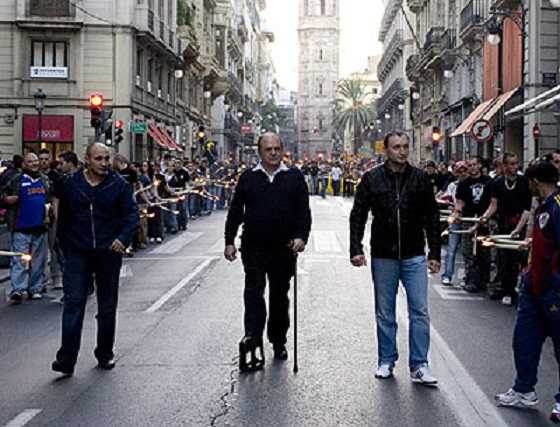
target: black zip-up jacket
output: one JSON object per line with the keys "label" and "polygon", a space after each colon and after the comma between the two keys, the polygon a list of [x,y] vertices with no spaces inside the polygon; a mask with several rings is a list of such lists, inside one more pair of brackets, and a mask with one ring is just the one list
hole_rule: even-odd
{"label": "black zip-up jacket", "polygon": [[83,251],[100,250],[108,250],[116,238],[125,246],[128,246],[132,241],[139,222],[138,208],[134,199],[132,186],[120,175],[113,171],[98,185],[93,187],[87,182],[83,171],[79,171],[60,180],[55,186],[55,196],[60,200],[59,209],[57,234],[63,250]]}
{"label": "black zip-up jacket", "polygon": [[385,163],[367,172],[358,187],[350,217],[350,257],[364,254],[362,244],[368,213],[372,211],[373,219],[371,229],[371,255],[378,258],[403,259],[425,255],[426,237],[428,242],[430,260],[440,261],[441,253],[440,217],[432,186],[424,172],[408,164],[402,174],[394,174]]}
{"label": "black zip-up jacket", "polygon": [[289,241],[298,238],[308,242],[311,226],[311,216],[307,186],[301,172],[294,168],[279,172],[271,183],[263,171],[248,170],[241,175],[227,217],[225,229],[225,245],[233,245],[239,228],[243,222],[243,232],[241,242],[241,250],[272,250],[285,249]]}

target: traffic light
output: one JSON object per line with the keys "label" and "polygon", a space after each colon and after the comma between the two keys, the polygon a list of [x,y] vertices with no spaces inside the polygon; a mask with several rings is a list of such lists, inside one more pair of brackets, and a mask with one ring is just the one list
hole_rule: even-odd
{"label": "traffic light", "polygon": [[104,107],[103,103],[104,101],[103,95],[99,93],[95,93],[89,96],[89,107],[91,114],[91,126],[97,129],[101,127],[103,119],[103,115]]}
{"label": "traffic light", "polygon": [[104,141],[105,145],[110,146],[112,145],[113,138],[112,131],[113,126],[112,111],[103,111],[101,115],[101,127],[103,132],[105,136]]}
{"label": "traffic light", "polygon": [[205,141],[205,130],[204,126],[199,126],[197,134],[197,138],[200,145],[203,146]]}
{"label": "traffic light", "polygon": [[117,146],[118,146],[118,144],[122,142],[124,138],[123,136],[124,130],[124,121],[122,120],[115,120],[114,125],[114,130],[115,128],[114,135],[114,141]]}
{"label": "traffic light", "polygon": [[435,126],[434,125],[432,132],[432,139],[433,143],[439,143],[439,142],[441,139],[441,131],[439,127]]}

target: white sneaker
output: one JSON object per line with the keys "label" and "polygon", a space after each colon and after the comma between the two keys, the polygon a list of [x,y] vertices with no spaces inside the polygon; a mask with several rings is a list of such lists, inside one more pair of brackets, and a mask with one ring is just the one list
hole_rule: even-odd
{"label": "white sneaker", "polygon": [[427,365],[423,365],[414,370],[410,373],[412,382],[419,383],[428,386],[435,386],[438,384],[438,380],[432,375]]}
{"label": "white sneaker", "polygon": [[502,299],[502,304],[506,306],[512,306],[512,297],[510,296],[504,296]]}
{"label": "white sneaker", "polygon": [[539,402],[537,396],[535,392],[525,393],[520,393],[510,388],[507,392],[495,395],[495,400],[498,406],[519,407],[531,407],[537,405]]}
{"label": "white sneaker", "polygon": [[375,378],[380,379],[388,379],[392,377],[393,377],[393,366],[392,366],[388,364],[381,364],[377,369],[375,374]]}
{"label": "white sneaker", "polygon": [[40,300],[44,297],[43,296],[40,292],[35,292],[30,295],[30,299],[35,300]]}
{"label": "white sneaker", "polygon": [[452,280],[447,277],[443,277],[442,280],[442,285],[447,286],[451,286],[452,284]]}
{"label": "white sneaker", "polygon": [[556,402],[555,403],[553,406],[550,418],[551,421],[555,423],[559,423],[560,421],[560,403]]}

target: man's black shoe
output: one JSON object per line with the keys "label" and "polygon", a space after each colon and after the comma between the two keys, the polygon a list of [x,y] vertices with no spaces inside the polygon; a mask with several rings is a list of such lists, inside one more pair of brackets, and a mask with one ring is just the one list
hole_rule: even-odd
{"label": "man's black shoe", "polygon": [[21,304],[22,302],[23,296],[22,298],[22,293],[18,291],[13,291],[9,296],[9,302],[14,305]]}
{"label": "man's black shoe", "polygon": [[279,360],[284,361],[288,359],[288,353],[286,347],[283,345],[275,345],[273,346],[274,356],[275,360]]}
{"label": "man's black shoe", "polygon": [[105,370],[111,370],[116,366],[116,362],[115,359],[111,359],[107,360],[99,360],[98,367]]}
{"label": "man's black shoe", "polygon": [[53,371],[59,372],[69,376],[73,375],[74,371],[74,366],[72,365],[65,364],[57,360],[56,360],[52,363],[51,367]]}

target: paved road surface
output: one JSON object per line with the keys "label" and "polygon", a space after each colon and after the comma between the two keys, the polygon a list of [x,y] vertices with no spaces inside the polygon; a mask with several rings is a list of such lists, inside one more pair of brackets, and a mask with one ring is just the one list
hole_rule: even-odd
{"label": "paved road surface", "polygon": [[60,380],[49,367],[59,343],[61,305],[50,300],[29,302],[15,308],[0,302],[0,426],[380,426],[545,426],[559,376],[550,345],[546,345],[538,389],[542,403],[532,412],[494,408],[493,395],[510,387],[512,375],[511,337],[515,310],[458,290],[443,289],[435,276],[430,290],[432,326],[432,369],[441,381],[440,389],[429,389],[410,383],[407,371],[406,307],[400,294],[399,304],[401,360],[393,380],[382,382],[372,378],[377,358],[370,275],[367,269],[353,269],[348,262],[348,217],[351,205],[349,200],[312,198],[314,225],[309,247],[299,264],[300,294],[300,374],[293,375],[290,363],[273,363],[269,349],[266,370],[251,376],[240,376],[237,371],[237,344],[242,335],[242,270],[240,262],[230,264],[221,259],[224,212],[191,223],[188,231],[124,262],[118,329],[118,366],[111,373],[94,369],[95,300],[91,299],[85,323],[82,351],[74,377]]}

